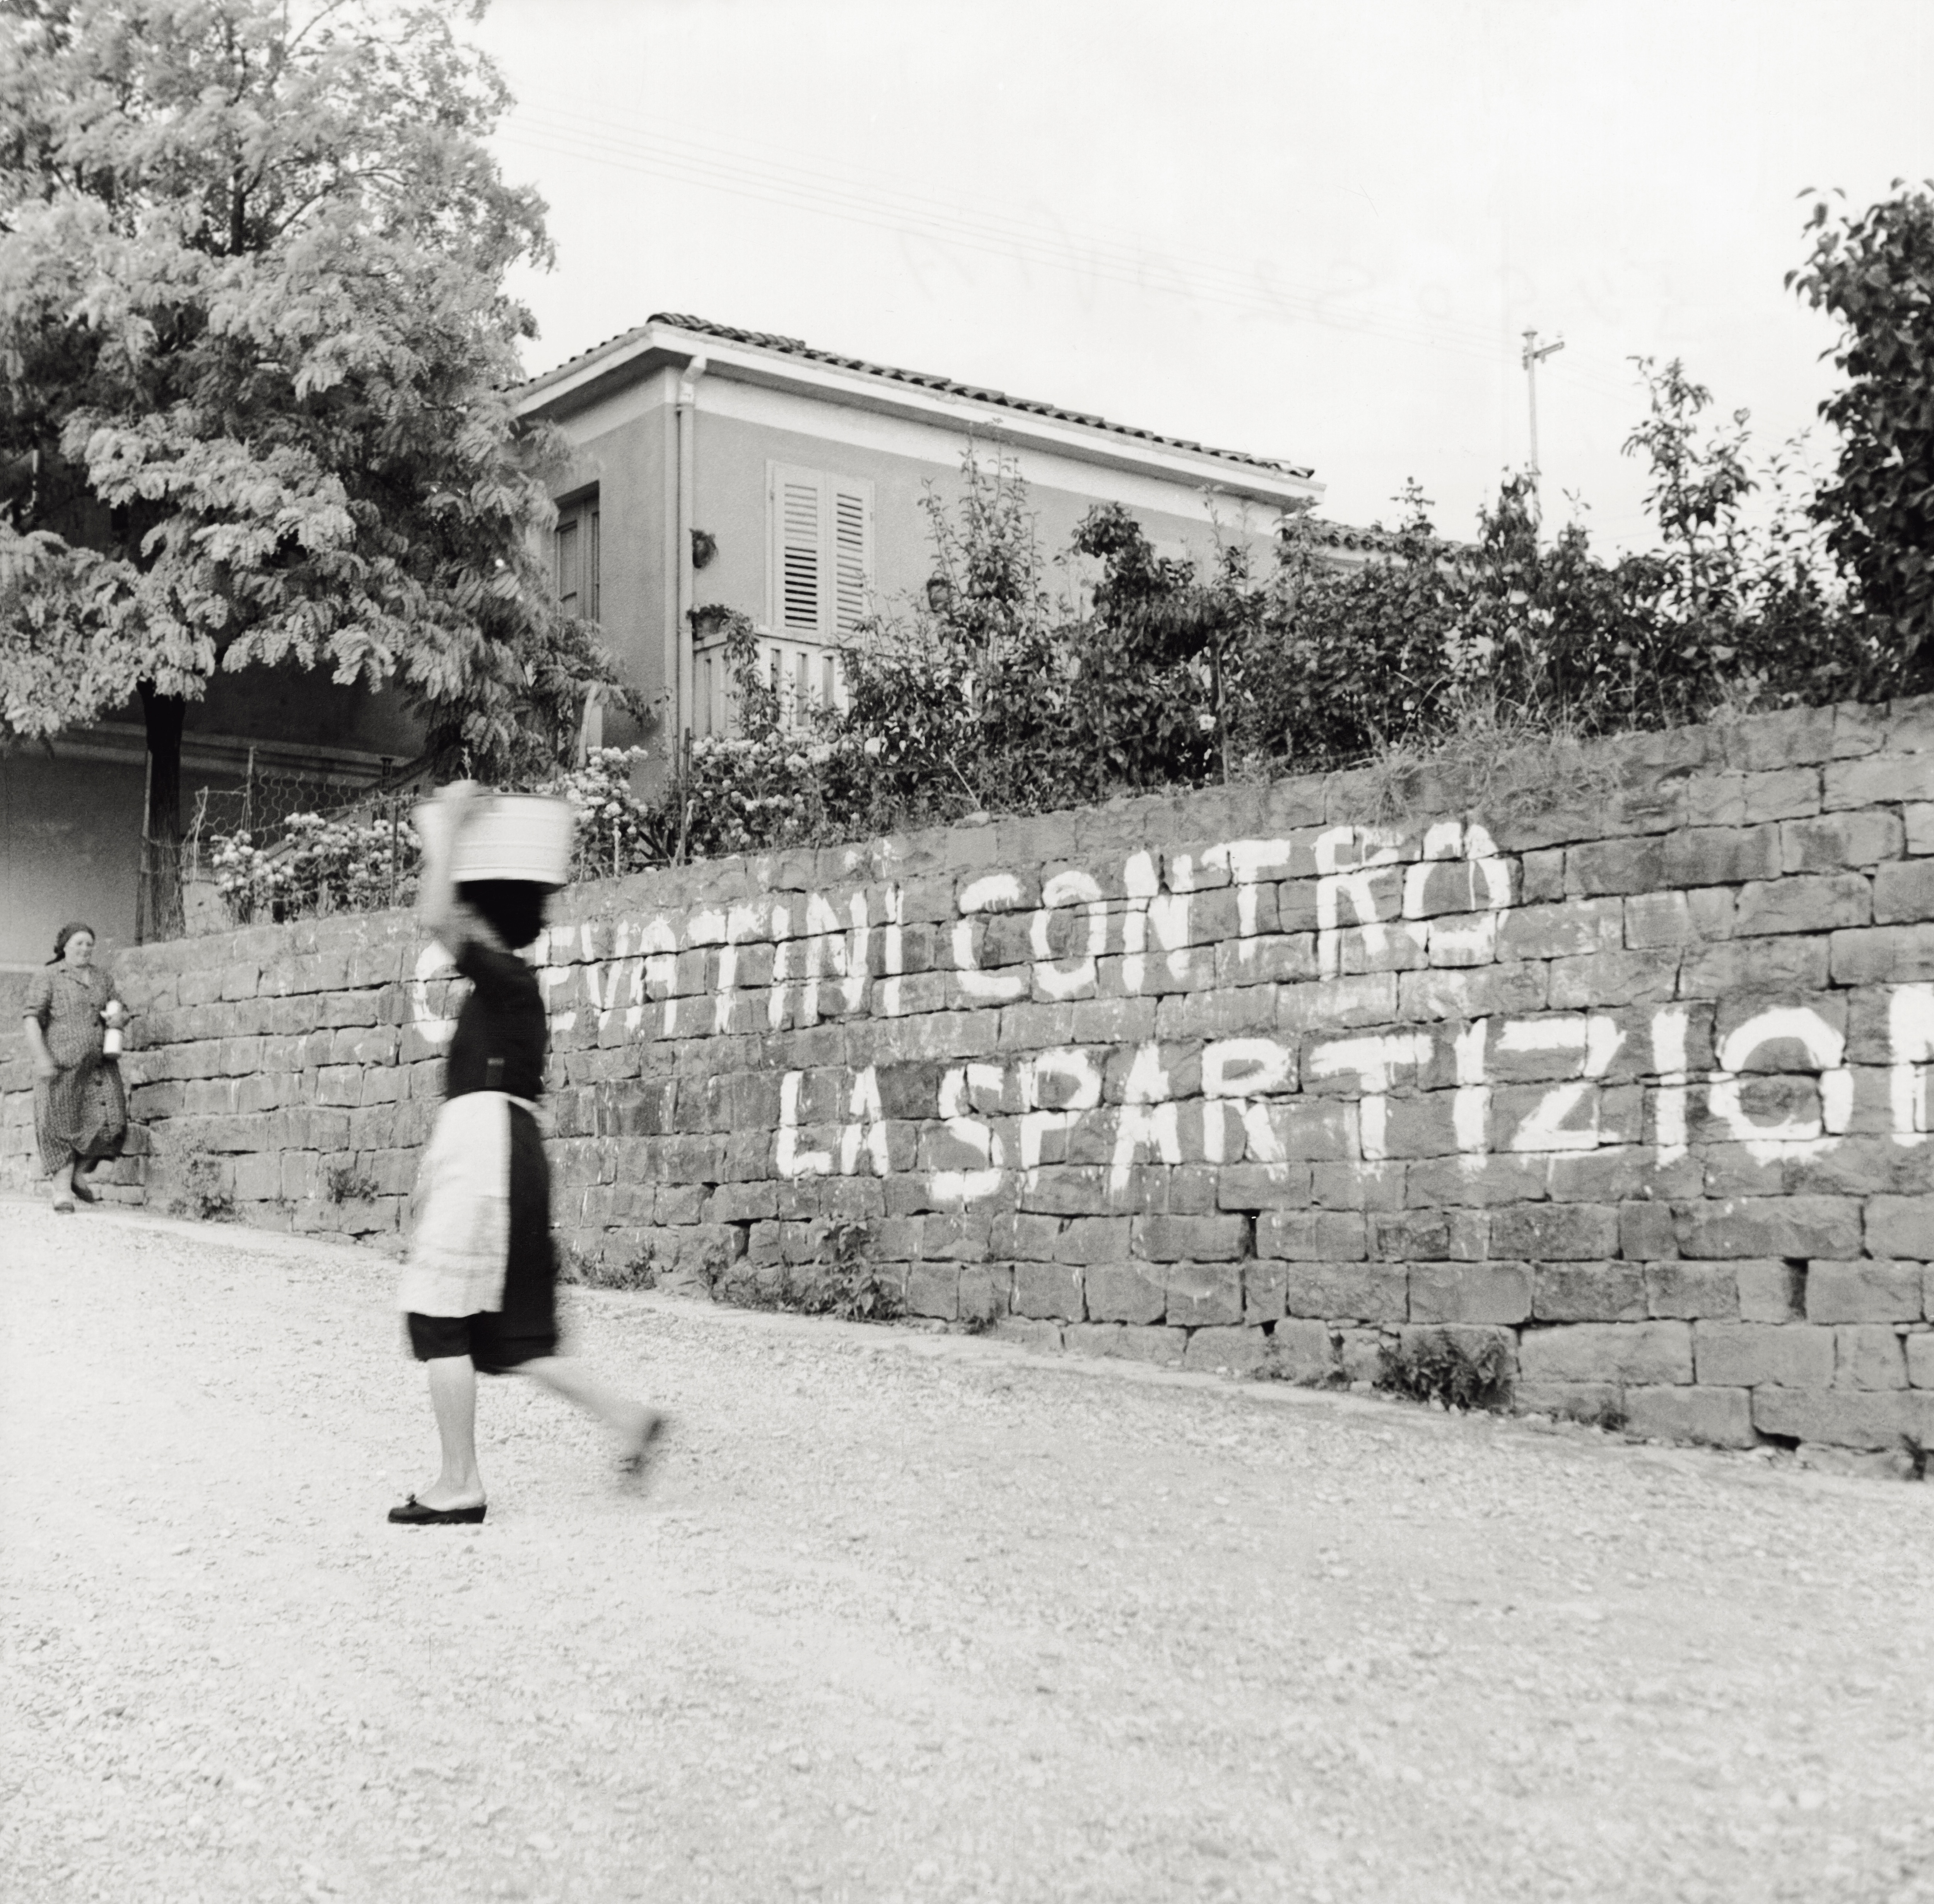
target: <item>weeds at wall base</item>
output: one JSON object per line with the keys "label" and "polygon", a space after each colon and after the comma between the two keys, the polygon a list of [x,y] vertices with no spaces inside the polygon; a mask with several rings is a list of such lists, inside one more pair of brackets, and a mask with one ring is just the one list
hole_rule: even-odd
{"label": "weeds at wall base", "polygon": [[232,1192],[223,1183],[220,1161],[207,1153],[197,1151],[178,1154],[178,1182],[168,1198],[165,1210],[170,1215],[195,1222],[233,1222],[238,1216]]}
{"label": "weeds at wall base", "polygon": [[353,1165],[340,1164],[330,1167],[325,1175],[324,1188],[327,1201],[336,1205],[373,1201],[379,1194],[377,1183]]}
{"label": "weeds at wall base", "polygon": [[666,1267],[655,1252],[647,1249],[619,1262],[607,1261],[566,1243],[558,1246],[558,1270],[559,1281],[589,1288],[624,1291],[655,1290],[668,1279]]}
{"label": "weeds at wall base", "polygon": [[1501,1341],[1490,1336],[1473,1343],[1443,1330],[1418,1330],[1383,1349],[1376,1383],[1379,1387],[1414,1401],[1441,1403],[1444,1407],[1502,1411],[1508,1408],[1511,1399],[1513,1370],[1510,1355]]}
{"label": "weeds at wall base", "polygon": [[681,1288],[731,1306],[869,1322],[898,1321],[905,1313],[903,1289],[897,1277],[871,1260],[872,1232],[864,1223],[836,1220],[826,1225],[818,1259],[807,1264],[752,1263],[713,1245],[696,1264],[679,1265],[648,1249],[622,1262],[607,1261],[568,1243],[559,1246],[560,1280],[589,1288],[631,1291]]}
{"label": "weeds at wall base", "polygon": [[827,1226],[818,1260],[808,1264],[749,1264],[742,1261],[709,1279],[712,1298],[738,1306],[832,1318],[849,1321],[884,1322],[899,1319],[905,1312],[903,1293],[897,1279],[870,1260],[871,1231],[863,1223],[836,1219]]}

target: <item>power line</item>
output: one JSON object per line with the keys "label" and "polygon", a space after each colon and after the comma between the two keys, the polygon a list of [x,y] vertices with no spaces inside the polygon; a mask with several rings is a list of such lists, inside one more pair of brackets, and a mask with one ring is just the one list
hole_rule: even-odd
{"label": "power line", "polygon": [[829,215],[905,236],[911,230],[1011,261],[1030,262],[1130,285],[1137,289],[1163,291],[1374,334],[1495,362],[1499,347],[1490,333],[1464,325],[1460,336],[1440,321],[1423,323],[1338,305],[1345,293],[1252,285],[1224,268],[1192,275],[1170,260],[1148,253],[1131,258],[1104,244],[1048,242],[1025,228],[959,214],[945,220],[881,195],[868,197],[791,183],[755,171],[682,155],[652,152],[592,133],[544,128],[549,136],[535,136],[529,128],[507,128],[505,136],[543,150]]}
{"label": "power line", "polygon": [[[1031,263],[1159,293],[1182,296],[1498,363],[1506,345],[1499,335],[1467,321],[1411,318],[1402,314],[1340,304],[1347,292],[1256,281],[1261,276],[1202,258],[1176,260],[1137,246],[1017,219],[1008,213],[918,193],[854,185],[832,168],[773,156],[736,157],[719,142],[633,127],[606,131],[616,122],[577,110],[566,113],[541,104],[523,107],[499,136],[540,151],[833,218],[899,235],[926,235],[1011,262]],[[1628,396],[1631,387],[1580,363],[1571,379],[1610,395]]]}
{"label": "power line", "polygon": [[[1004,256],[1017,252],[1065,268],[1129,273],[1140,282],[1152,273],[1170,275],[1179,289],[1231,291],[1245,301],[1303,306],[1303,314],[1321,318],[1324,307],[1345,294],[1325,286],[1270,291],[1254,284],[1255,273],[1233,268],[1217,259],[1156,254],[1140,243],[1080,233],[971,201],[871,185],[862,173],[860,189],[830,166],[779,157],[734,158],[722,144],[629,126],[614,130],[612,120],[539,106],[526,113],[549,143],[563,141],[612,163],[629,160],[633,168],[824,210],[887,218],[894,228],[925,227],[955,240],[994,241]],[[1454,332],[1489,354],[1497,340],[1488,327],[1438,318],[1421,327],[1439,338]]]}

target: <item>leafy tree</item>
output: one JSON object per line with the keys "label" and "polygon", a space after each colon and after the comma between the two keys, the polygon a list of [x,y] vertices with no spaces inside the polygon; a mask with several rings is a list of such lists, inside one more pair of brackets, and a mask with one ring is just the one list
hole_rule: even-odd
{"label": "leafy tree", "polygon": [[532,320],[502,289],[514,263],[549,261],[541,201],[504,183],[484,141],[508,100],[495,68],[459,36],[459,0],[385,8],[378,0],[0,0],[0,738],[46,734],[139,698],[146,718],[158,872],[149,915],[164,931],[179,923],[179,746],[185,709],[217,672],[291,661],[348,682],[397,682],[425,722],[432,749],[484,773],[513,770],[547,752],[604,667],[585,628],[557,612],[530,532],[553,520],[539,466],[547,441],[521,441],[507,398]]}
{"label": "leafy tree", "polygon": [[1857,215],[1836,215],[1825,200],[1815,203],[1808,225],[1815,235],[1809,263],[1786,280],[1810,305],[1832,314],[1842,328],[1833,360],[1849,381],[1819,408],[1841,438],[1837,471],[1815,504],[1833,550],[1857,579],[1866,610],[1882,625],[1885,643],[1908,681],[1924,685],[1931,674],[1929,639],[1934,632],[1934,180],[1917,191],[1896,179],[1892,195]]}

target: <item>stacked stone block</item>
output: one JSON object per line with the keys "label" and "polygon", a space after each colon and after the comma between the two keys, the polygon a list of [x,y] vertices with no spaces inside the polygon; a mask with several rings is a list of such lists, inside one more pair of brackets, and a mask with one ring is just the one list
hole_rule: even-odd
{"label": "stacked stone block", "polygon": [[[1934,704],[1818,709],[1607,743],[1591,772],[1499,812],[1446,776],[1425,777],[1408,821],[1377,823],[1366,776],[1341,774],[691,866],[573,890],[535,955],[552,1018],[551,1146],[561,1231],[579,1258],[758,1291],[824,1257],[830,1225],[861,1225],[870,1261],[917,1315],[1017,1333],[1077,1352],[1318,1381],[1370,1379],[1415,1331],[1505,1350],[1519,1406],[1627,1421],[1640,1433],[1745,1445],[1759,1436],[1879,1448],[1934,1442],[1929,1065],[1934,1063]],[[250,1222],[391,1236],[405,1228],[416,1157],[435,1113],[454,984],[406,917],[382,914],[145,947],[120,960],[139,1047],[128,1062],[141,1140],[122,1171],[128,1196],[167,1198],[194,1157]],[[4,1068],[5,1169],[20,1183],[32,1168],[28,1077],[16,1043]]]}

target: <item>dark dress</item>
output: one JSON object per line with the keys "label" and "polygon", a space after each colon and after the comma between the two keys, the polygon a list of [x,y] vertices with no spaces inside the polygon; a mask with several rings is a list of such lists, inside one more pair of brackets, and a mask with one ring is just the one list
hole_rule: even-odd
{"label": "dark dress", "polygon": [[[460,1318],[408,1315],[409,1337],[419,1360],[468,1353],[480,1372],[496,1374],[556,1351],[558,1339],[555,1298],[556,1259],[551,1231],[548,1167],[536,1119],[522,1104],[510,1105],[509,1241],[501,1309]],[[455,965],[472,988],[460,1011],[446,1061],[445,1095],[452,1098],[475,1091],[495,1091],[534,1102],[541,1094],[549,1026],[535,973],[517,957],[473,941],[465,944]]]}
{"label": "dark dress", "polygon": [[35,1086],[35,1133],[44,1169],[50,1176],[73,1163],[82,1165],[120,1155],[125,1135],[125,1098],[117,1064],[104,1056],[101,1011],[116,992],[109,975],[95,966],[75,968],[64,963],[44,969],[29,987],[23,1014],[38,1020],[59,1072],[51,1079],[37,1079]]}

